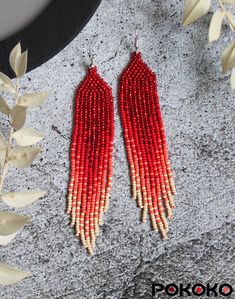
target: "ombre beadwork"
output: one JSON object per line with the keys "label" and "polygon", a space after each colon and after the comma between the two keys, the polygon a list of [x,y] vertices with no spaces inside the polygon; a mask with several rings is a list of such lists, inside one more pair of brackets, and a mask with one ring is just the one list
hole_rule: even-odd
{"label": "ombre beadwork", "polygon": [[172,196],[176,194],[168,153],[165,133],[156,86],[156,76],[144,62],[141,57],[141,53],[138,52],[133,54],[132,60],[121,76],[120,89],[120,109],[124,133],[126,147],[130,168],[133,196],[139,206],[142,210],[142,221],[145,222],[148,213],[154,230],[158,230],[164,239],[167,237],[168,227],[168,223],[167,218],[172,218],[172,210],[175,206]]}
{"label": "ombre beadwork", "polygon": [[113,171],[112,166],[113,142],[114,136],[114,111],[113,98],[111,89],[105,81],[98,75],[96,67],[90,67],[87,75],[77,91],[75,99],[74,124],[70,154],[71,169],[70,174],[70,180],[68,190],[68,207],[67,211],[71,216],[71,226],[75,226],[77,236],[80,236],[82,243],[92,255],[95,247],[95,240],[99,233],[99,226],[102,222],[103,213],[107,211],[109,204],[109,199],[112,182],[112,175]]}

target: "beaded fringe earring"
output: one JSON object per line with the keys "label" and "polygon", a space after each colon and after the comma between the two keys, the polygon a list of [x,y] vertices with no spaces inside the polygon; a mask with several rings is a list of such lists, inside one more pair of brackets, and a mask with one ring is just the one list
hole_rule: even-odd
{"label": "beaded fringe earring", "polygon": [[87,75],[77,91],[75,99],[74,125],[72,137],[70,156],[71,168],[70,180],[68,190],[68,206],[67,213],[71,213],[71,226],[75,226],[76,230],[76,235],[80,237],[83,245],[87,248],[89,253],[92,254],[95,247],[95,240],[99,233],[99,224],[102,224],[102,219],[103,213],[107,211],[109,204],[109,199],[112,182],[112,163],[114,130],[114,108],[112,92],[109,86],[98,74],[92,58],[92,62]]}
{"label": "beaded fringe earring", "polygon": [[142,221],[145,222],[148,214],[149,213],[153,229],[160,232],[161,236],[165,239],[169,230],[167,218],[172,218],[172,208],[175,207],[172,195],[176,194],[171,168],[169,160],[165,133],[156,86],[156,76],[144,62],[138,49],[138,38],[136,37],[135,43],[136,51],[133,55],[132,60],[121,76],[120,87],[120,110],[128,159],[130,167],[130,172],[132,185],[133,197],[137,202],[138,206],[142,209]]}

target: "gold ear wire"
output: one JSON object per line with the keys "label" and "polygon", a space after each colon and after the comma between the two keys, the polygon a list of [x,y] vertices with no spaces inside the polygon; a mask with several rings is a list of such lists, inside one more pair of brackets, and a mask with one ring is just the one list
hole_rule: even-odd
{"label": "gold ear wire", "polygon": [[91,68],[95,66],[95,60],[94,55],[90,55],[92,56],[88,55],[90,56],[90,66]]}
{"label": "gold ear wire", "polygon": [[139,39],[138,35],[136,35],[134,43],[134,45],[136,52],[138,51],[139,47]]}
{"label": "gold ear wire", "polygon": [[95,34],[92,39],[89,45],[88,51],[88,55],[90,59],[90,67],[94,67],[95,65],[95,55],[96,54],[92,53],[91,46],[92,48],[92,43],[94,43],[94,40],[98,38],[98,36],[99,35]]}

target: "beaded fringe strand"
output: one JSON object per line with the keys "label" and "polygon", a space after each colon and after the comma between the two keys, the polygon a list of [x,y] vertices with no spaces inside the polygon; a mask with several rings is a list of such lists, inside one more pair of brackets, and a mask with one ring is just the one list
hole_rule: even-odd
{"label": "beaded fringe strand", "polygon": [[156,76],[143,61],[140,52],[134,54],[130,64],[121,76],[120,91],[120,109],[124,133],[126,147],[130,168],[130,172],[132,185],[133,197],[137,202],[137,204],[142,210],[142,221],[145,222],[148,214],[149,214],[153,229],[160,232],[161,236],[165,239],[169,230],[167,218],[172,218],[172,210],[175,206],[172,195],[176,195],[168,153],[165,133],[156,86]]}
{"label": "beaded fringe strand", "polygon": [[83,245],[87,249],[90,254],[93,254],[96,238],[99,233],[99,226],[102,222],[103,214],[107,211],[109,204],[109,199],[112,182],[112,161],[114,130],[114,115],[113,98],[111,89],[105,81],[98,75],[96,67],[90,67],[86,77],[79,88],[76,95],[74,119],[74,126],[70,154],[71,170],[68,191],[68,204],[67,213],[71,215],[71,226],[75,227],[77,236],[79,236]]}

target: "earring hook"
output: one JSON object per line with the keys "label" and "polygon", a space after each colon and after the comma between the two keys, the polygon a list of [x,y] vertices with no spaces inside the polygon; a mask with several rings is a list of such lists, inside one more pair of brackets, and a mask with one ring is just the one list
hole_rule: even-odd
{"label": "earring hook", "polygon": [[135,51],[137,52],[139,48],[139,36],[138,31],[136,28],[135,34],[135,38],[134,43]]}
{"label": "earring hook", "polygon": [[95,34],[92,39],[89,45],[88,54],[88,55],[90,59],[90,66],[91,68],[95,66],[95,55],[96,54],[92,53],[91,46],[92,48],[92,43],[94,43],[94,41],[98,36],[99,35]]}
{"label": "earring hook", "polygon": [[134,46],[136,51],[138,51],[139,47],[139,39],[137,35],[135,38]]}
{"label": "earring hook", "polygon": [[90,56],[90,66],[91,68],[95,66],[95,60],[94,55],[90,55],[92,56],[88,55]]}

